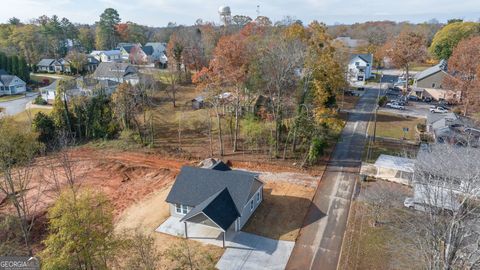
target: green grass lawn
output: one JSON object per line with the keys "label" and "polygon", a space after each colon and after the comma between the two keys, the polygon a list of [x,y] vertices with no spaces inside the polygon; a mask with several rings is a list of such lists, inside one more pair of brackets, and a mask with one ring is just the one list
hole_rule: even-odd
{"label": "green grass lawn", "polygon": [[50,77],[49,75],[63,78],[68,79],[75,78],[72,76],[60,74],[45,74],[37,73],[35,74],[31,74],[30,76],[30,80],[39,83],[44,81],[45,79],[49,81],[50,83],[54,81],[55,79],[54,77]]}
{"label": "green grass lawn", "polygon": [[52,110],[51,109],[47,109],[33,108],[34,109],[29,109],[13,116],[13,119],[17,122],[21,123],[25,123],[27,124],[31,122],[37,113],[42,112],[46,114],[50,114]]}
{"label": "green grass lawn", "polygon": [[24,96],[24,94],[17,94],[15,95],[10,95],[0,96],[0,102],[4,102],[14,100],[20,98]]}
{"label": "green grass lawn", "polygon": [[418,146],[399,142],[398,143],[381,141],[377,141],[377,142],[366,145],[363,155],[362,160],[369,163],[374,163],[378,157],[382,154],[397,156],[407,157],[414,158],[418,150]]}
{"label": "green grass lawn", "polygon": [[[404,135],[406,140],[415,140],[415,129],[416,125],[420,123],[425,124],[425,119],[421,118],[417,118],[387,113],[379,112],[377,115],[376,136],[381,137],[397,139],[403,139]],[[369,126],[369,135],[373,135],[374,131],[374,124],[372,121]],[[408,128],[408,132],[404,133],[403,128]]]}

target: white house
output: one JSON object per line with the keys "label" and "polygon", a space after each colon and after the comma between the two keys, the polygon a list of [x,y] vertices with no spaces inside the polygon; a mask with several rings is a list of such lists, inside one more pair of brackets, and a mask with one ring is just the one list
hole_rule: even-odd
{"label": "white house", "polygon": [[372,76],[373,54],[353,54],[350,59],[348,66],[348,79],[350,83],[355,84],[360,84],[360,85],[364,84],[366,80],[371,78]]}
{"label": "white house", "polygon": [[168,62],[168,59],[166,55],[166,43],[154,42],[150,42],[145,44],[145,47],[150,46],[152,47],[153,51],[149,57],[152,61],[150,62],[159,63],[161,67],[165,68]]}
{"label": "white house", "polygon": [[120,50],[111,50],[107,51],[93,51],[89,54],[101,62],[119,62],[122,60],[121,56],[122,54]]}
{"label": "white house", "polygon": [[10,95],[22,93],[26,92],[26,83],[18,77],[14,75],[0,75],[0,95]]}
{"label": "white house", "polygon": [[107,62],[101,62],[93,74],[93,78],[101,81],[104,80],[108,80],[120,83],[127,82],[133,85],[139,84],[139,76],[136,68],[131,65],[125,63]]}
{"label": "white house", "polygon": [[37,65],[37,71],[39,72],[58,73],[63,71],[63,68],[62,63],[55,59],[44,58],[46,59],[41,59],[39,63]]}

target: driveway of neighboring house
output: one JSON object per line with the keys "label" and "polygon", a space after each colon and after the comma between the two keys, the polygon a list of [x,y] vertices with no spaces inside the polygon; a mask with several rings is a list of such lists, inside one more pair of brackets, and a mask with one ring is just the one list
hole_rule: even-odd
{"label": "driveway of neighboring house", "polygon": [[27,103],[28,103],[34,99],[39,94],[35,93],[27,93],[26,97],[22,97],[18,99],[8,101],[4,102],[0,102],[0,107],[5,108],[5,114],[10,116],[13,115],[23,112],[26,108]]}
{"label": "driveway of neighboring house", "polygon": [[[276,240],[249,233],[241,232],[228,231],[226,237],[226,250],[216,266],[219,270],[228,269],[238,270],[263,269],[284,269],[287,263],[294,246],[294,242],[290,241],[286,241]],[[222,235],[220,231],[214,228],[197,224],[188,223],[188,227],[187,232],[190,239],[213,245],[222,246]],[[184,237],[184,223],[177,217],[170,217],[155,230],[159,232],[181,237]]]}

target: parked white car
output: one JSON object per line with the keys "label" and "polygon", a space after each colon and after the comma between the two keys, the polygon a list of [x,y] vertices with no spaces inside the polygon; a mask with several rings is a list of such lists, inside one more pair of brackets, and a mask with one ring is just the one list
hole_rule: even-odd
{"label": "parked white car", "polygon": [[386,104],[386,107],[392,108],[394,109],[405,110],[405,107],[404,106],[394,102],[390,102]]}
{"label": "parked white car", "polygon": [[448,113],[448,110],[442,107],[431,107],[430,110],[431,113]]}
{"label": "parked white car", "polygon": [[414,208],[415,204],[414,198],[412,197],[407,197],[406,199],[405,197],[404,205],[405,207],[410,208]]}

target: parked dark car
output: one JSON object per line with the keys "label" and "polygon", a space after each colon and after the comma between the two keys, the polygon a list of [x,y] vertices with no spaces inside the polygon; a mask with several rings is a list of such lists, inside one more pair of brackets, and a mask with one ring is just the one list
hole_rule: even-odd
{"label": "parked dark car", "polygon": [[344,93],[345,96],[355,96],[356,95],[353,91],[349,90],[346,90]]}
{"label": "parked dark car", "polygon": [[411,95],[407,97],[409,98],[408,99],[412,101],[418,101],[419,99],[417,96]]}
{"label": "parked dark car", "polygon": [[428,97],[426,97],[426,99],[425,97],[423,101],[427,103],[428,103],[432,102],[432,98]]}

